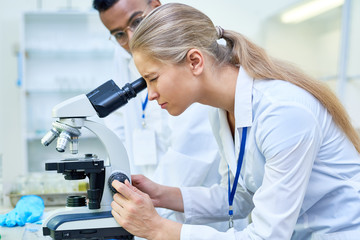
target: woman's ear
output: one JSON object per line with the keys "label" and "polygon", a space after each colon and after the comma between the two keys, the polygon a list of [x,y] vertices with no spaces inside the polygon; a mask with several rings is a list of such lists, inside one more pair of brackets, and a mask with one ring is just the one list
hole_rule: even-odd
{"label": "woman's ear", "polygon": [[201,52],[197,49],[190,49],[187,54],[186,58],[187,64],[194,75],[199,75],[203,72],[204,68],[204,58]]}

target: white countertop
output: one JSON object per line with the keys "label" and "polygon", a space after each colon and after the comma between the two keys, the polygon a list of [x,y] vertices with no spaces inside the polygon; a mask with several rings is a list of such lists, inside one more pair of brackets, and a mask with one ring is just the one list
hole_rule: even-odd
{"label": "white countertop", "polygon": [[0,230],[1,240],[21,240],[25,229],[25,227],[14,227],[10,228],[6,227],[1,227],[0,225]]}
{"label": "white countertop", "polygon": [[[49,237],[43,237],[42,234],[42,225],[40,224],[26,224],[26,225],[22,227],[16,226],[18,227],[1,227],[0,225],[0,230],[1,240],[45,240],[52,239]],[[5,214],[11,211],[13,208],[0,207],[0,214]],[[57,208],[52,207],[50,208],[45,208],[45,212],[48,212],[53,210]],[[29,230],[31,231],[26,231],[26,234],[24,230]],[[26,235],[25,237],[24,232]]]}

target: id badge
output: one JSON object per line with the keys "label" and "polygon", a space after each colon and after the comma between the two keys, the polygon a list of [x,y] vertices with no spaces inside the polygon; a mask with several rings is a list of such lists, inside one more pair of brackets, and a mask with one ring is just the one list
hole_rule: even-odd
{"label": "id badge", "polygon": [[155,134],[154,130],[144,128],[140,129],[135,129],[133,133],[133,140],[132,144],[134,160],[134,164],[138,166],[151,165],[156,165],[157,163],[156,143]]}

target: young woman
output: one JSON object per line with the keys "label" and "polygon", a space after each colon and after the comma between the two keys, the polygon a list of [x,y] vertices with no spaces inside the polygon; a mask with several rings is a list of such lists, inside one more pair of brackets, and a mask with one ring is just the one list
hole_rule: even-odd
{"label": "young woman", "polygon": [[[113,184],[120,194],[116,194],[112,204],[114,217],[124,228],[135,235],[150,239],[349,239],[358,239],[360,232],[360,141],[343,107],[333,93],[320,82],[316,81],[289,64],[268,56],[265,51],[238,33],[214,26],[208,17],[194,8],[181,4],[166,4],[156,9],[145,18],[134,33],[130,45],[137,68],[146,81],[150,100],[155,100],[172,115],[179,115],[192,104],[197,102],[215,107],[209,118],[223,159],[220,169],[223,179],[222,184],[207,188],[174,188],[156,184],[142,176],[136,175],[132,177],[132,184],[115,182]],[[186,224],[175,223],[158,216],[153,207],[164,207],[185,213]],[[229,218],[230,229],[223,233],[199,224]],[[236,232],[232,227],[232,218],[243,218],[251,214],[252,221],[244,231]],[[226,47],[217,43],[221,37],[227,42]],[[198,169],[192,169],[195,175]]]}

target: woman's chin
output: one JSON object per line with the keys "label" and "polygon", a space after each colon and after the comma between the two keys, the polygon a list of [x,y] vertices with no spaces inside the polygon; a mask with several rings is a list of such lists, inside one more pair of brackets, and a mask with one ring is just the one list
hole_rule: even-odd
{"label": "woman's chin", "polygon": [[177,116],[181,115],[184,111],[183,109],[182,111],[178,109],[176,110],[170,109],[166,109],[170,115],[175,116]]}

